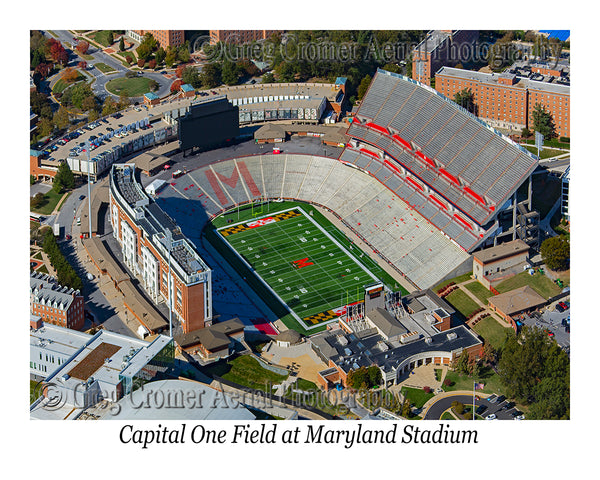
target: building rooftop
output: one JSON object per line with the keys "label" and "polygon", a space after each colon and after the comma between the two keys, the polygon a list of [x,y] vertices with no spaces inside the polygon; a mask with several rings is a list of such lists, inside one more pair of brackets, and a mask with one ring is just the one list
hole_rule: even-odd
{"label": "building rooftop", "polygon": [[40,347],[49,352],[53,352],[68,356],[71,356],[90,340],[91,335],[83,332],[54,325],[44,323],[39,329],[30,329],[30,347]]}
{"label": "building rooftop", "polygon": [[30,276],[30,294],[33,302],[49,306],[63,310],[68,310],[75,296],[79,296],[80,292],[71,288],[60,286],[53,277],[33,271]]}
{"label": "building rooftop", "polygon": [[70,358],[68,362],[64,363],[51,375],[46,380],[60,381],[64,387],[75,389],[83,382],[98,381],[100,385],[116,385],[122,381],[122,377],[132,378],[172,340],[164,335],[159,335],[150,343],[146,341],[130,337],[105,330],[101,330],[94,335]]}
{"label": "building rooftop", "polygon": [[496,261],[501,259],[507,257],[529,251],[529,246],[523,241],[519,239],[502,244],[479,251],[473,253],[473,256],[484,264],[491,261]]}
{"label": "building rooftop", "polygon": [[527,285],[526,286],[498,295],[491,297],[489,300],[490,305],[494,306],[504,314],[509,315],[533,308],[537,308],[545,303],[546,299],[540,295],[535,290]]}
{"label": "building rooftop", "polygon": [[[241,421],[254,420],[255,416],[241,404],[229,396],[202,383],[193,381],[170,379],[151,382],[144,385],[139,391],[133,392],[121,399],[118,403],[119,408],[105,408],[106,413],[101,419],[128,420],[220,420],[234,420]],[[154,399],[161,398],[170,398],[171,402],[155,403],[151,401],[144,404],[144,408],[139,408],[140,402],[140,390],[144,398]],[[114,416],[112,412],[118,412]],[[191,401],[187,405],[186,401]]]}
{"label": "building rooftop", "polygon": [[245,326],[239,318],[234,318],[223,322],[215,323],[209,327],[198,329],[182,335],[176,338],[177,344],[184,348],[199,344],[202,344],[208,350],[214,350],[226,347],[231,341],[227,335],[236,333],[242,331]]}
{"label": "building rooftop", "polygon": [[152,92],[147,92],[149,93],[145,93],[144,96],[146,98],[149,100],[155,100],[160,98],[156,95],[156,94]]}
{"label": "building rooftop", "polygon": [[182,91],[187,92],[191,92],[195,91],[194,87],[192,85],[188,84],[184,84],[180,87]]}

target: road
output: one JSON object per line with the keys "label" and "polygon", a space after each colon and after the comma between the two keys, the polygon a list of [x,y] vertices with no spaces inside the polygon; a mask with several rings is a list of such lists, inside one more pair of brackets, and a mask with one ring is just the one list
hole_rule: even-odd
{"label": "road", "polygon": [[[102,101],[109,95],[118,100],[118,96],[110,93],[106,90],[105,86],[110,80],[124,76],[129,70],[122,63],[103,51],[90,44],[90,48],[86,54],[92,56],[94,60],[86,60],[78,56],[74,46],[74,35],[67,30],[52,30],[56,35],[58,40],[64,45],[66,43],[73,46],[70,50],[70,57],[68,66],[76,67],[79,62],[84,60],[90,65],[94,65],[97,63],[103,63],[115,70],[115,73],[105,74],[94,67],[86,71],[94,77],[92,84],[92,89],[95,95],[99,97]],[[159,88],[155,93],[160,97],[167,96],[170,92],[170,87],[172,80],[157,72],[148,71],[144,71],[143,75],[148,78],[154,80],[159,84]],[[54,78],[49,78],[43,88],[45,94],[50,92],[50,85]],[[131,102],[142,102],[142,97],[130,97]],[[47,38],[53,37],[47,32],[43,32]]]}
{"label": "road", "polygon": [[[458,394],[454,395],[450,394],[444,396],[428,407],[423,418],[426,420],[439,420],[444,412],[451,408],[452,402],[457,401],[466,405],[473,405],[473,395]],[[507,408],[508,404],[506,400],[497,404],[492,403],[484,399],[475,399],[476,408],[482,405],[487,409],[481,414],[484,418],[491,414],[495,414],[499,420],[512,420],[513,418],[511,414],[515,407]]]}

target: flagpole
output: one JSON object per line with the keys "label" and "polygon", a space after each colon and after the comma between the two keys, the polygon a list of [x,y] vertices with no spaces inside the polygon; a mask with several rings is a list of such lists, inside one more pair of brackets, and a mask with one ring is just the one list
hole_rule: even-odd
{"label": "flagpole", "polygon": [[475,381],[473,384],[473,407],[472,416],[472,420],[475,420]]}

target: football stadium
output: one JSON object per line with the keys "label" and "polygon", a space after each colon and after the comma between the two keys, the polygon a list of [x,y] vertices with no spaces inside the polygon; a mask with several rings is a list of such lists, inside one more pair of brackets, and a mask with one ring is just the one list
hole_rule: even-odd
{"label": "football stadium", "polygon": [[306,333],[318,332],[344,312],[348,305],[359,305],[368,286],[383,284],[387,294],[404,291],[393,277],[400,278],[414,290],[423,290],[471,269],[471,253],[503,232],[498,217],[504,211],[516,216],[516,190],[529,180],[538,163],[536,157],[433,89],[401,75],[379,69],[346,131],[347,141],[337,157],[288,152],[236,156],[210,162],[172,178],[154,200],[201,251],[208,242],[279,318],[293,318],[285,324]]}

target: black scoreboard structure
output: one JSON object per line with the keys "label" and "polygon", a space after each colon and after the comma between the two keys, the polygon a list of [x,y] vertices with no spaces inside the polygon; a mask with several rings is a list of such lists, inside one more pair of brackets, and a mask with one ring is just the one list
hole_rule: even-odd
{"label": "black scoreboard structure", "polygon": [[239,118],[238,107],[231,104],[225,96],[221,96],[191,105],[190,111],[184,116],[179,118],[178,132],[180,149],[184,155],[221,147],[233,142],[239,134]]}

